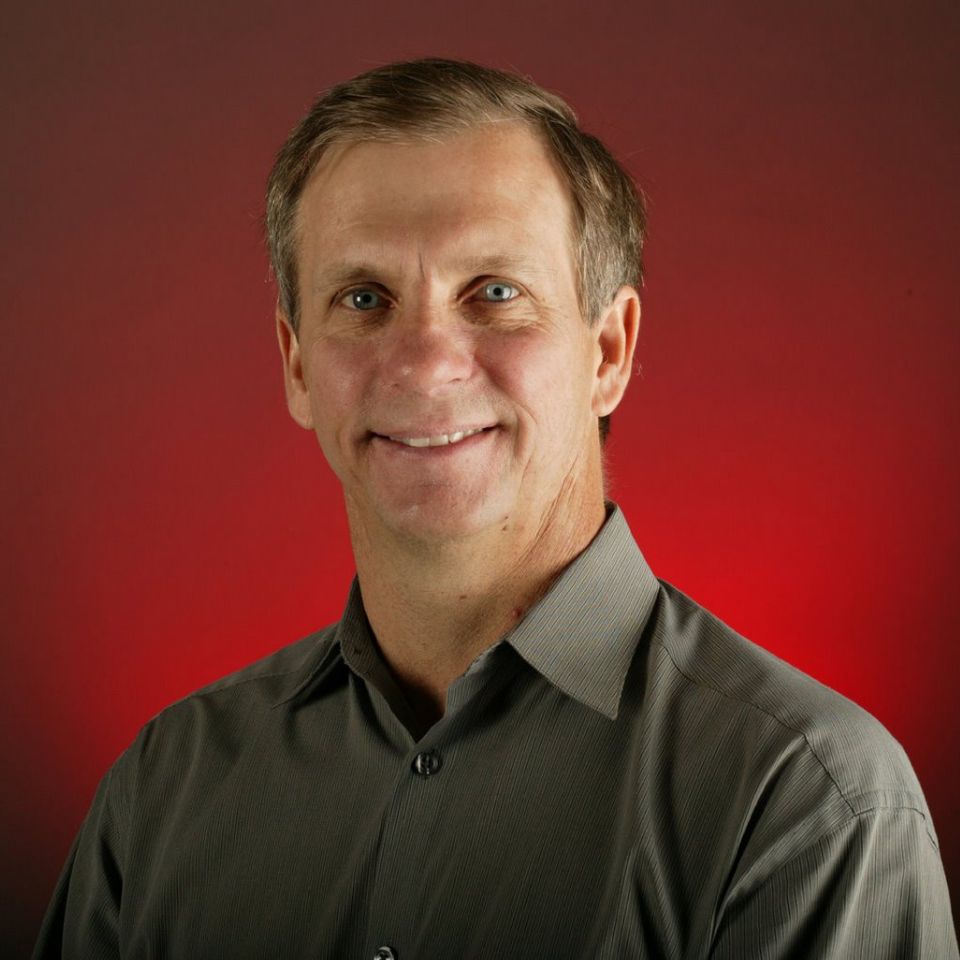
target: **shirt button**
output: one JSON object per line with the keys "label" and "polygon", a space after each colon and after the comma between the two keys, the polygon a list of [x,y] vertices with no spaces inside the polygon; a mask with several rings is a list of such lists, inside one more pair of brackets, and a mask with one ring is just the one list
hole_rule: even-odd
{"label": "shirt button", "polygon": [[415,773],[423,777],[428,777],[435,773],[440,769],[442,762],[440,755],[436,751],[420,752],[414,759],[412,767]]}
{"label": "shirt button", "polygon": [[390,947],[385,945],[379,947],[374,954],[374,960],[397,960],[397,953]]}

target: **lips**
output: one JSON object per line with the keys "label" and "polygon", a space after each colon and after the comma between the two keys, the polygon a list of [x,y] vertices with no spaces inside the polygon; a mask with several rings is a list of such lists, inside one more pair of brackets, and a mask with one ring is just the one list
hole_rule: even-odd
{"label": "lips", "polygon": [[476,428],[463,431],[455,431],[451,433],[422,437],[409,437],[391,436],[387,439],[412,447],[428,447],[443,446],[457,443],[466,438],[481,432],[485,428]]}
{"label": "lips", "polygon": [[422,430],[400,430],[388,433],[373,433],[372,436],[387,440],[413,448],[437,447],[454,445],[464,440],[488,430],[494,427],[470,427],[456,429],[444,432],[429,432]]}

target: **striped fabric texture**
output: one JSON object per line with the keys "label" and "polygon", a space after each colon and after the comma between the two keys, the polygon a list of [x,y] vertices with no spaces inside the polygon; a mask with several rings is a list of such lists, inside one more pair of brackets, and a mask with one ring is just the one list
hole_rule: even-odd
{"label": "striped fabric texture", "polygon": [[341,621],[187,697],[153,718],[105,776],[66,862],[33,957],[219,960],[326,958],[397,960],[541,958],[636,958],[950,960],[959,954],[931,816],[909,762],[896,741],[865,711],[741,637],[670,585],[657,581],[644,560],[619,509],[611,504],[604,528],[523,620],[450,688],[445,717],[423,730],[380,656],[355,581]]}

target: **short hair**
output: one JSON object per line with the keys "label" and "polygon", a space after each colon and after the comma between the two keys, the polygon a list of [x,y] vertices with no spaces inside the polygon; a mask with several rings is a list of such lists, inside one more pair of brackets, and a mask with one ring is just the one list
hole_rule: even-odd
{"label": "short hair", "polygon": [[[519,75],[464,61],[427,58],[384,65],[334,86],[321,95],[295,127],[278,154],[268,180],[266,208],[267,243],[278,290],[279,305],[296,333],[299,325],[296,216],[301,195],[310,176],[326,150],[336,143],[438,141],[493,121],[512,120],[527,124],[546,146],[569,190],[573,217],[571,242],[575,262],[579,308],[587,323],[594,323],[622,285],[642,287],[642,249],[646,226],[645,200],[633,181],[600,140],[580,129],[575,113],[563,99]],[[600,420],[601,438],[605,438],[610,422],[606,416]]]}

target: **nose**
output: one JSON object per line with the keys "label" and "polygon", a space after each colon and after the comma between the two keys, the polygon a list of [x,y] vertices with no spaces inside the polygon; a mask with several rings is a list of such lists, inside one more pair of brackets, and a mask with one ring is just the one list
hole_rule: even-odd
{"label": "nose", "polygon": [[387,336],[381,346],[382,372],[391,387],[400,391],[417,393],[426,396],[435,396],[470,379],[474,366],[473,339],[454,312],[428,303],[414,308],[399,308]]}

